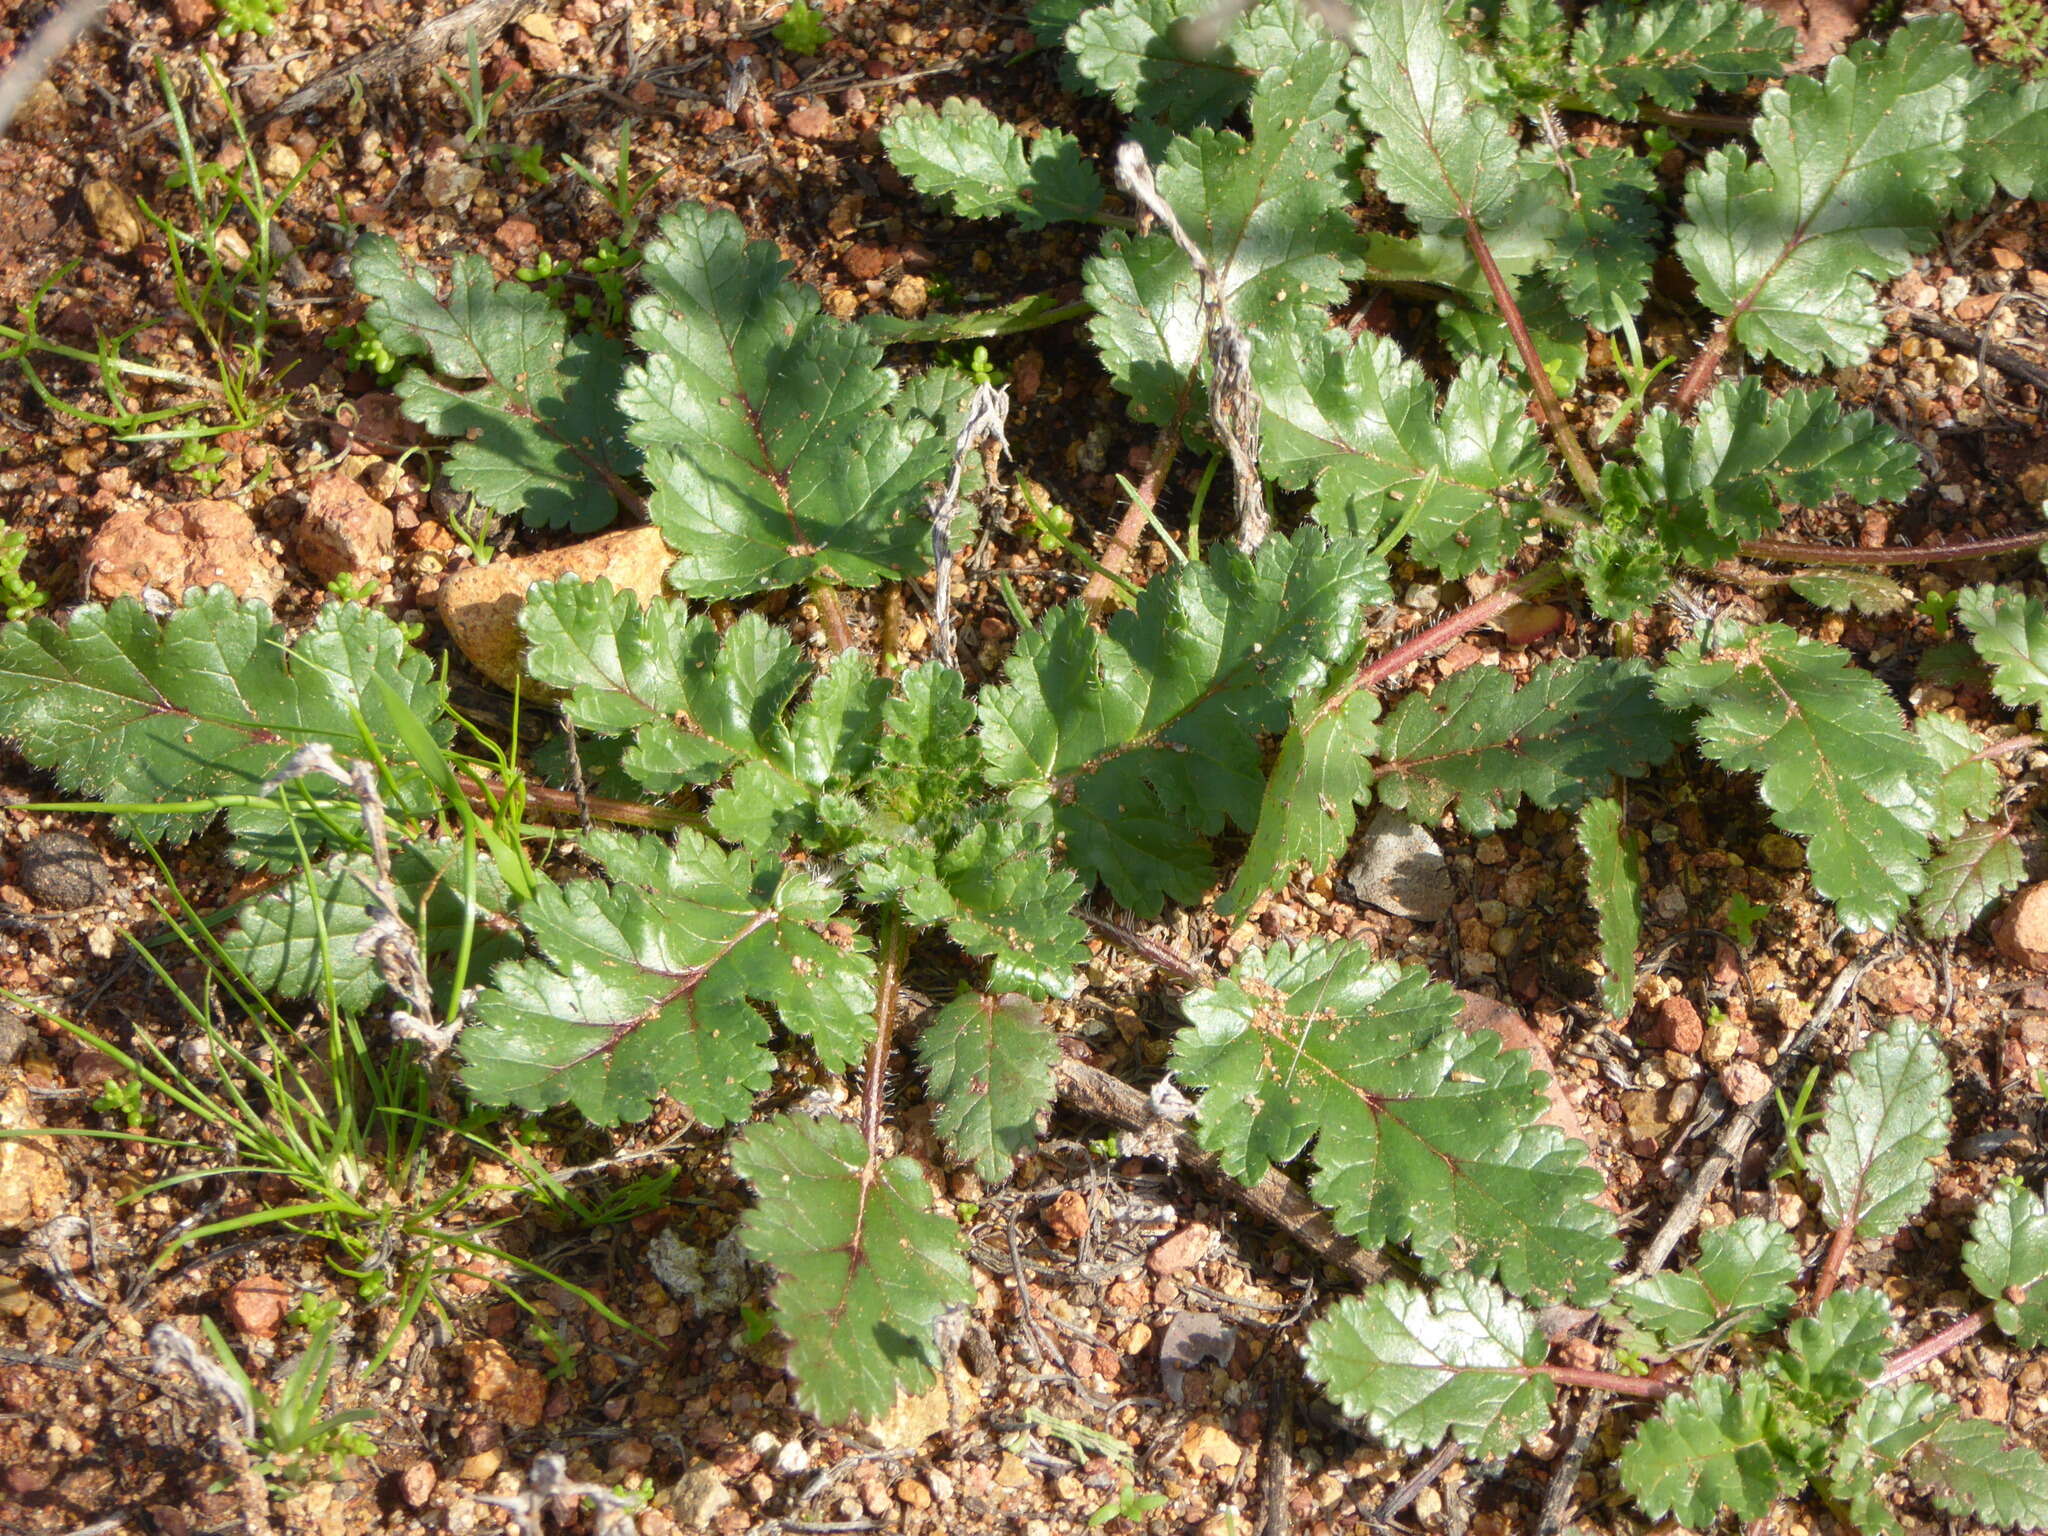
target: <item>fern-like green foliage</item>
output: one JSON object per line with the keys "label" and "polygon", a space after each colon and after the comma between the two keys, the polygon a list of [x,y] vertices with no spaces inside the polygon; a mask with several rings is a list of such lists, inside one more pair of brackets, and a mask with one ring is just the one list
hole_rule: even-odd
{"label": "fern-like green foliage", "polygon": [[1640,6],[1609,0],[1588,9],[1572,44],[1568,80],[1571,94],[1594,110],[1622,120],[1633,120],[1642,101],[1673,110],[1687,109],[1706,90],[1737,92],[1752,78],[1776,75],[1797,50],[1797,34],[1761,9],[1740,0],[1656,0]]}
{"label": "fern-like green foliage", "polygon": [[[53,773],[66,790],[119,804],[172,805],[226,795],[258,796],[264,781],[301,747],[321,743],[344,757],[365,757],[374,743],[399,740],[398,711],[429,721],[445,743],[453,725],[441,717],[446,694],[430,666],[388,618],[359,604],[330,605],[293,641],[263,605],[216,588],[200,592],[163,622],[132,598],[78,608],[64,626],[42,616],[0,628],[0,718],[26,760]],[[212,818],[205,810],[129,811],[123,821],[133,835],[175,841],[191,837]],[[236,824],[255,824],[256,816],[238,810]]]}
{"label": "fern-like green foliage", "polygon": [[1342,1231],[1370,1244],[1405,1241],[1434,1275],[1461,1269],[1498,1277],[1516,1294],[1581,1299],[1604,1295],[1618,1251],[1607,1215],[1591,1202],[1602,1182],[1578,1145],[1544,1123],[1541,1085],[1524,1052],[1504,1051],[1491,1033],[1466,1034],[1457,1026],[1461,1007],[1456,994],[1418,969],[1376,961],[1364,946],[1313,941],[1248,953],[1226,980],[1181,1002],[1190,1025],[1176,1037],[1171,1065],[1182,1082],[1202,1089],[1196,1135],[1236,1179],[1252,1184],[1314,1143],[1314,1193]]}

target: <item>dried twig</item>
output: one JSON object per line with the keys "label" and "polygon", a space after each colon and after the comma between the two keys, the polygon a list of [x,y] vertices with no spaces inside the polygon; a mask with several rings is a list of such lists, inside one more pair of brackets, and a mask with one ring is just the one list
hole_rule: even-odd
{"label": "dried twig", "polygon": [[509,1496],[477,1495],[477,1502],[507,1510],[521,1536],[543,1536],[545,1514],[551,1501],[589,1499],[597,1511],[596,1536],[632,1536],[637,1530],[638,1499],[622,1497],[606,1486],[569,1480],[564,1459],[559,1454],[547,1453],[535,1458],[524,1487]]}
{"label": "dried twig", "polygon": [[325,72],[252,122],[252,131],[340,98],[358,82],[364,87],[384,84],[424,71],[431,62],[466,42],[473,33],[479,52],[494,39],[525,0],[471,0],[448,14],[415,27],[396,40],[373,47]]}
{"label": "dried twig", "polygon": [[274,1536],[268,1516],[268,1490],[246,1443],[258,1433],[259,1422],[254,1402],[241,1382],[217,1360],[171,1322],[158,1323],[148,1335],[152,1369],[159,1375],[187,1375],[197,1384],[217,1412],[216,1434],[220,1458],[233,1474],[241,1504],[245,1530],[252,1536]]}
{"label": "dried twig", "polygon": [[58,60],[99,18],[111,0],[73,0],[43,26],[0,79],[0,134],[4,134],[22,105]]}
{"label": "dried twig", "polygon": [[932,527],[931,535],[935,577],[933,602],[934,620],[934,652],[940,664],[958,669],[951,588],[952,568],[951,527],[958,509],[963,472],[971,457],[979,451],[991,479],[999,456],[1009,451],[1005,430],[1011,401],[1007,389],[981,383],[970,398],[966,418],[956,436],[947,485],[926,504]]}

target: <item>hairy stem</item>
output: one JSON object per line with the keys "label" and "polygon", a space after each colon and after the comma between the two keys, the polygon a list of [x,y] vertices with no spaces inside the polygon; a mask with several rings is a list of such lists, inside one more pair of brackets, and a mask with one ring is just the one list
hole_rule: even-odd
{"label": "hairy stem", "polygon": [[854,648],[850,629],[836,589],[822,582],[812,588],[812,596],[830,649],[835,653],[841,653]]}
{"label": "hairy stem", "polygon": [[1423,630],[1363,666],[1344,693],[1345,698],[1363,688],[1376,688],[1411,666],[1444,649],[1469,632],[1479,628],[1510,609],[1546,591],[1563,580],[1565,572],[1563,565],[1552,561]]}
{"label": "hairy stem", "polygon": [[1148,521],[1156,512],[1159,497],[1178,452],[1185,409],[1185,396],[1182,407],[1154,441],[1149,465],[1101,558],[1101,566],[1091,575],[1081,594],[1081,600],[1091,613],[1099,614],[1110,602],[1115,592],[1112,578],[1121,575],[1136,550]]}
{"label": "hairy stem", "polygon": [[1740,551],[1747,558],[1818,565],[1852,567],[1919,566],[1969,561],[2031,550],[2048,543],[2048,529],[1958,544],[1916,549],[1855,549],[1790,541],[1764,539],[1744,541]]}
{"label": "hairy stem", "polygon": [[1836,1288],[1854,1236],[1855,1221],[1852,1213],[1839,1224],[1832,1234],[1821,1264],[1816,1273],[1812,1289],[1805,1308],[1809,1314],[1818,1310]]}
{"label": "hairy stem", "polygon": [[1529,379],[1538,410],[1584,501],[1596,508],[1602,503],[1598,474],[1564,412],[1563,405],[1542,364],[1522,314],[1475,217],[1465,215],[1465,236],[1510,334]]}
{"label": "hairy stem", "polygon": [[[580,803],[575,793],[527,781],[521,788],[527,805],[554,814],[578,819],[585,810],[592,819],[655,830],[671,830],[684,827],[703,828],[703,819],[696,811],[586,795]],[[489,813],[492,801],[502,799],[509,789],[504,780],[492,773],[465,772],[474,785],[469,797],[476,809]]]}
{"label": "hairy stem", "polygon": [[885,1108],[887,1069],[892,1047],[893,1023],[899,1006],[902,971],[909,950],[909,931],[892,905],[883,910],[876,981],[876,1034],[867,1064],[862,1103],[862,1134],[872,1156],[878,1153]]}
{"label": "hairy stem", "polygon": [[1713,382],[1732,339],[1732,318],[1723,318],[1686,371],[1670,398],[1670,408],[1681,416],[1689,414]]}
{"label": "hairy stem", "polygon": [[1903,1378],[1981,1332],[1991,1322],[1991,1307],[1987,1304],[1919,1342],[1900,1351],[1888,1359],[1874,1386],[1882,1386]]}

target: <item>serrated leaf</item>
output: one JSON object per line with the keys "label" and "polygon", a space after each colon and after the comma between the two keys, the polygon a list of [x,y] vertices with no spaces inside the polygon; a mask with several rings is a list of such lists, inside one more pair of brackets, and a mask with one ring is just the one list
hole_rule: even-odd
{"label": "serrated leaf", "polygon": [[1227,915],[1239,914],[1262,892],[1279,888],[1299,864],[1317,871],[1327,868],[1347,847],[1356,827],[1358,809],[1369,802],[1374,774],[1371,757],[1377,742],[1378,697],[1370,689],[1356,689],[1348,677],[1327,699],[1305,693],[1295,705],[1289,728],[1267,779],[1253,834],[1235,880],[1216,908]]}
{"label": "serrated leaf", "polygon": [[1276,337],[1254,355],[1254,380],[1262,405],[1262,471],[1289,490],[1314,484],[1317,520],[1337,534],[1377,539],[1398,520],[1407,528],[1415,558],[1454,578],[1500,567],[1519,548],[1552,472],[1526,408],[1526,398],[1487,364],[1473,362],[1462,369],[1441,401],[1421,370],[1389,339],[1368,333],[1354,342],[1341,331],[1323,330]]}
{"label": "serrated leaf", "polygon": [[1696,730],[1704,753],[1730,770],[1760,772],[1762,797],[1780,829],[1809,839],[1808,860],[1815,887],[1853,932],[1888,927],[1922,888],[1933,809],[1927,794],[1933,766],[1905,727],[1899,707],[1877,679],[1851,663],[1846,653],[1777,624],[1741,630],[1730,645],[1708,656],[1698,640],[1682,647],[1658,674],[1657,695],[1671,708],[1704,710]]}
{"label": "serrated leaf", "polygon": [[1228,45],[1204,51],[1188,47],[1176,23],[1202,15],[1208,8],[1204,0],[1112,0],[1079,16],[1065,32],[1065,46],[1079,75],[1092,88],[1111,97],[1120,110],[1138,116],[1155,116],[1174,129],[1221,122],[1248,98],[1253,81]]}
{"label": "serrated leaf", "polygon": [[1953,1418],[1941,1422],[1908,1456],[1906,1466],[1912,1480],[1928,1490],[1936,1506],[1954,1514],[2010,1528],[2039,1529],[2048,1525],[2048,1465],[2038,1453],[2022,1447],[2007,1448],[2005,1427],[1990,1420]]}
{"label": "serrated leaf", "polygon": [[1540,1370],[1548,1346],[1533,1316],[1498,1288],[1469,1274],[1451,1274],[1432,1294],[1398,1281],[1381,1282],[1335,1304],[1309,1328],[1304,1354],[1306,1367],[1344,1411],[1390,1446],[1426,1450],[1451,1433],[1481,1457],[1498,1460],[1549,1426],[1556,1388]]}
{"label": "serrated leaf", "polygon": [[1790,1287],[1800,1274],[1800,1259],[1784,1226],[1764,1218],[1748,1217],[1701,1233],[1698,1258],[1682,1270],[1644,1276],[1622,1290],[1616,1298],[1633,1323],[1656,1335],[1666,1348],[1679,1348],[1707,1335],[1731,1319],[1733,1333],[1756,1333],[1770,1328],[1789,1311],[1794,1298]]}
{"label": "serrated leaf", "polygon": [[1603,1004],[1611,1018],[1625,1019],[1633,1008],[1637,957],[1641,928],[1641,900],[1644,881],[1642,862],[1631,837],[1624,828],[1621,803],[1610,797],[1587,800],[1578,818],[1578,841],[1588,860],[1588,895],[1596,911],[1604,972],[1600,985]]}
{"label": "serrated leaf", "polygon": [[[1344,119],[1333,113],[1301,121],[1298,82],[1287,71],[1274,71],[1251,104],[1252,136],[1203,128],[1171,141],[1156,169],[1156,188],[1214,269],[1229,317],[1253,336],[1255,357],[1281,335],[1325,328],[1327,307],[1341,301],[1361,269],[1363,245],[1348,215],[1342,168],[1347,142]],[[1201,284],[1186,253],[1166,233],[1139,235],[1112,234],[1085,267],[1084,296],[1096,311],[1089,331],[1117,387],[1129,397],[1135,418],[1163,423],[1185,413],[1199,396],[1206,332]],[[1318,53],[1300,67],[1315,69]]]}
{"label": "serrated leaf", "polygon": [[1821,608],[1840,613],[1856,612],[1875,617],[1884,617],[1903,611],[1910,603],[1910,594],[1893,578],[1877,569],[1846,568],[1806,572],[1789,578],[1789,586],[1803,598]]}
{"label": "serrated leaf", "polygon": [[[399,702],[445,743],[453,731],[444,716],[445,694],[429,663],[386,616],[361,604],[326,604],[308,629],[290,641],[267,607],[218,587],[188,595],[191,601],[160,623],[134,599],[80,606],[63,626],[42,615],[0,628],[0,716],[25,760],[53,774],[66,791],[116,803],[174,803],[232,794],[251,794],[300,747],[322,742],[346,759],[366,754],[358,717],[378,742],[398,739],[392,707],[374,684],[381,677]],[[125,813],[121,823],[131,835],[176,843],[192,837],[212,818],[202,813]]]}
{"label": "serrated leaf", "polygon": [[528,525],[592,531],[610,523],[617,515],[616,485],[638,470],[639,459],[617,401],[625,370],[625,351],[614,341],[592,333],[569,334],[567,317],[541,291],[516,282],[494,283],[489,262],[475,254],[460,255],[452,265],[448,298],[408,269],[395,242],[383,235],[366,235],[357,243],[350,268],[354,282],[372,300],[364,317],[393,356],[425,355],[434,372],[408,371],[396,386],[405,413],[432,433],[455,440],[448,453],[448,478],[498,513],[519,514]]}
{"label": "serrated leaf", "polygon": [[2048,1200],[2009,1178],[1977,1209],[1962,1256],[1962,1267],[1976,1290],[1993,1304],[1994,1322],[2013,1342],[2025,1346],[2048,1345]]}
{"label": "serrated leaf", "polygon": [[1864,504],[1903,497],[1921,482],[1918,450],[1867,411],[1845,412],[1834,390],[1796,389],[1774,398],[1757,377],[1721,381],[1690,423],[1663,406],[1649,413],[1635,442],[1636,464],[1610,463],[1602,477],[1608,495],[1646,511],[1649,529],[1672,555],[1702,567],[1733,556],[1742,542],[1780,526],[1784,506],[1817,506],[1840,494]]}
{"label": "serrated leaf", "polygon": [[[1509,281],[1540,365],[1561,395],[1569,394],[1585,376],[1588,366],[1585,323],[1567,309],[1556,282],[1543,272]],[[1523,377],[1521,353],[1505,321],[1492,309],[1490,296],[1482,305],[1446,300],[1437,306],[1439,332],[1449,353],[1462,367],[1477,362],[1508,367]]]}
{"label": "serrated leaf", "polygon": [[[367,853],[329,859],[244,905],[235,926],[218,936],[223,951],[259,990],[287,997],[325,998],[329,985],[337,1007],[359,1013],[387,989],[372,951],[358,946],[373,930],[375,909],[368,879],[375,869]],[[392,877],[402,920],[419,936],[422,951],[432,960],[452,953],[461,941],[464,921],[474,924],[470,977],[479,977],[493,964],[518,952],[517,939],[494,931],[514,905],[510,892],[488,854],[476,860],[473,901],[464,902],[461,845],[447,841],[403,843],[392,851]]]}
{"label": "serrated leaf", "polygon": [[751,1127],[732,1144],[732,1164],[757,1190],[757,1202],[740,1226],[752,1257],[778,1271],[772,1297],[778,1322],[791,1341],[789,1361],[802,1407],[827,1423],[842,1423],[854,1415],[879,1416],[892,1406],[899,1391],[914,1391],[930,1382],[939,1357],[934,1335],[941,1313],[971,1303],[974,1296],[958,1223],[933,1211],[931,1193],[917,1164],[907,1157],[873,1158],[854,1127],[840,1120],[787,1114]]}
{"label": "serrated leaf", "polygon": [[1117,901],[1145,915],[1157,914],[1165,899],[1194,902],[1213,879],[1205,838],[1229,825],[1253,827],[1265,789],[1259,736],[1285,727],[1292,697],[1320,687],[1332,666],[1351,657],[1364,606],[1390,600],[1383,563],[1360,541],[1331,541],[1313,527],[1265,543],[1253,558],[1213,546],[1205,564],[1185,564],[1149,583],[1135,604],[1098,632],[1078,602],[1055,610],[1019,637],[1000,685],[979,695],[984,752],[992,778],[1013,786],[1019,806],[1050,806],[1069,862],[1089,880],[1102,879]]}
{"label": "serrated leaf", "polygon": [[1646,664],[1588,659],[1550,662],[1535,668],[1519,689],[1511,676],[1497,668],[1473,668],[1457,673],[1429,694],[1411,693],[1381,727],[1377,787],[1380,800],[1429,825],[1454,804],[1462,826],[1482,836],[1512,822],[1524,797],[1542,809],[1573,808],[1606,786],[1611,776],[1633,777],[1668,758],[1684,730],[1683,720],[1658,702]]}
{"label": "serrated leaf", "polygon": [[1992,689],[2002,702],[2016,708],[2040,708],[2048,703],[2048,605],[2015,589],[1982,584],[1959,593],[1956,612],[1971,633],[1976,650],[1992,670]]}
{"label": "serrated leaf", "polygon": [[1616,1463],[1623,1485],[1643,1510],[1655,1520],[1670,1515],[1684,1526],[1704,1529],[1724,1508],[1742,1519],[1754,1519],[1803,1481],[1798,1469],[1781,1460],[1773,1439],[1771,1395],[1759,1380],[1746,1376],[1735,1386],[1719,1376],[1702,1378],[1690,1398],[1668,1400],[1655,1418],[1645,1421]]}
{"label": "serrated leaf", "polygon": [[1661,219],[1651,196],[1657,184],[1650,162],[1626,149],[1602,146],[1580,154],[1535,163],[1543,167],[1542,183],[1564,211],[1562,221],[1540,266],[1551,277],[1566,308],[1595,329],[1614,332],[1642,309],[1657,252],[1654,241]]}
{"label": "serrated leaf", "polygon": [[1644,6],[1609,0],[1589,10],[1572,44],[1571,89],[1597,112],[1626,121],[1635,119],[1639,103],[1646,99],[1669,110],[1689,109],[1703,90],[1738,92],[1751,78],[1778,74],[1798,50],[1798,34],[1754,6],[1739,0],[1657,0]]}
{"label": "serrated leaf", "polygon": [[1915,903],[1915,915],[1923,933],[1931,939],[1957,938],[1965,934],[1999,897],[2025,883],[2025,860],[2013,836],[2014,826],[2009,820],[1995,819],[1970,824],[1940,849],[1926,867],[1926,884]]}
{"label": "serrated leaf", "polygon": [[1837,1444],[1829,1464],[1828,1492],[1847,1507],[1856,1530],[1866,1533],[1882,1532],[1902,1536],[1903,1530],[1883,1496],[1878,1481],[1898,1470],[1908,1452],[1956,1411],[1955,1405],[1922,1383],[1901,1383],[1873,1388],[1863,1395],[1838,1431]]}
{"label": "serrated leaf", "polygon": [[1883,1295],[1873,1290],[1849,1290],[1832,1293],[1810,1317],[1797,1318],[1786,1328],[1787,1349],[1774,1353],[1769,1364],[1803,1404],[1816,1414],[1833,1412],[1857,1400],[1882,1372],[1892,1320]]}
{"label": "serrated leaf", "polygon": [[1660,601],[1672,582],[1669,560],[1658,541],[1641,533],[1605,526],[1578,530],[1567,554],[1573,571],[1583,585],[1589,605],[1601,618],[1624,622],[1641,615]]}
{"label": "serrated leaf", "polygon": [[1351,40],[1357,55],[1347,74],[1352,109],[1361,125],[1380,137],[1369,162],[1382,191],[1418,218],[1449,221],[1473,218],[1483,225],[1509,201],[1516,189],[1516,141],[1511,122],[1475,89],[1470,58],[1451,36],[1438,0],[1381,0],[1355,14]]}
{"label": "serrated leaf", "polygon": [[1981,732],[1947,716],[1925,715],[1914,723],[1914,733],[1939,776],[1933,783],[1930,798],[1936,815],[1931,835],[1941,838],[1956,838],[1970,821],[1987,817],[1998,805],[2005,785],[1993,763],[1981,756],[1990,742]]}
{"label": "serrated leaf", "polygon": [[1504,1049],[1491,1032],[1462,1033],[1457,994],[1419,969],[1375,961],[1363,945],[1315,941],[1249,952],[1225,981],[1182,999],[1189,1026],[1176,1036],[1171,1067],[1183,1083],[1202,1088],[1196,1136],[1242,1182],[1253,1183],[1315,1141],[1313,1194],[1332,1211],[1337,1229],[1369,1245],[1405,1240],[1434,1275],[1461,1269],[1498,1277],[1515,1294],[1585,1298],[1604,1294],[1618,1250],[1608,1216],[1591,1202],[1604,1185],[1582,1147],[1539,1119],[1546,1103],[1527,1053]]}
{"label": "serrated leaf", "polygon": [[917,1040],[917,1054],[927,1077],[927,1093],[936,1106],[932,1122],[954,1156],[974,1168],[990,1185],[1008,1176],[1015,1156],[1036,1142],[1038,1116],[1052,1103],[1052,1069],[1058,1057],[1058,1042],[1041,1005],[1015,993],[997,997],[971,992],[962,994],[927,1023]]}
{"label": "serrated leaf", "polygon": [[957,215],[969,218],[1015,217],[1021,230],[1032,231],[1061,220],[1086,220],[1100,210],[1105,190],[1095,168],[1082,158],[1078,142],[1064,130],[1046,129],[1027,148],[1020,133],[979,102],[949,96],[938,111],[915,101],[894,115],[881,131],[882,142],[894,166],[925,196],[941,202]]}
{"label": "serrated leaf", "polygon": [[1765,94],[1753,129],[1761,160],[1752,163],[1739,149],[1718,150],[1688,176],[1687,217],[1676,244],[1704,305],[1729,321],[1735,338],[1754,356],[1773,356],[1806,371],[1858,362],[1887,336],[1874,304],[1874,283],[1897,276],[1934,240],[1961,173],[1974,62],[1960,43],[1961,19],[1951,15],[1910,21],[1880,44],[1861,40],[1830,64],[1824,81],[1795,76]]}
{"label": "serrated leaf", "polygon": [[2011,66],[1991,63],[1973,72],[1974,93],[1966,113],[1967,135],[1967,166],[1962,185],[1962,207],[1972,212],[1990,201],[1994,185],[2022,202],[2048,192],[2048,76],[2026,80]]}
{"label": "serrated leaf", "polygon": [[856,1061],[873,1031],[873,962],[857,939],[838,943],[821,931],[841,910],[843,895],[819,875],[775,858],[728,851],[686,829],[673,842],[600,831],[584,835],[584,851],[605,866],[617,883],[589,880],[545,887],[520,913],[542,957],[498,966],[462,1040],[466,1086],[479,1101],[539,1109],[567,1101],[600,1125],[643,1118],[659,1094],[668,1093],[713,1127],[744,1117],[770,1079],[769,1022],[758,1005],[774,1007],[786,1027],[809,1036],[829,1068]]}
{"label": "serrated leaf", "polygon": [[793,284],[773,242],[748,242],[736,214],[685,203],[662,218],[659,236],[646,243],[644,269],[653,291],[634,304],[634,333],[647,358],[629,369],[622,396],[652,484],[650,513],[678,557],[669,580],[687,594],[728,598],[737,592],[818,582],[861,587],[923,571],[929,558],[929,526],[921,511],[926,485],[946,475],[953,431],[918,391],[899,392],[896,376],[881,366],[881,348],[862,328],[823,316],[816,290]]}
{"label": "serrated leaf", "polygon": [[1920,1210],[1931,1192],[1934,1175],[1931,1161],[1946,1149],[1950,1121],[1949,1092],[1953,1082],[1938,1038],[1922,1023],[1898,1019],[1854,1054],[1832,1085],[1819,1130],[1808,1143],[1807,1157],[1822,1195],[1822,1213],[1830,1226],[1852,1225],[1859,1239],[1872,1242],[1889,1236]]}

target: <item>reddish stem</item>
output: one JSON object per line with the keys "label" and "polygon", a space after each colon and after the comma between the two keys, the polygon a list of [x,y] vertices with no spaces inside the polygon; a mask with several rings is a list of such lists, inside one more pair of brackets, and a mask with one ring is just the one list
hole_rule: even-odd
{"label": "reddish stem", "polygon": [[1110,578],[1121,575],[1136,550],[1148,521],[1156,512],[1159,496],[1178,452],[1186,403],[1184,396],[1182,406],[1154,442],[1148,469],[1137,485],[1133,498],[1101,556],[1103,570],[1092,573],[1083,589],[1080,599],[1091,614],[1099,614],[1112,602],[1116,590]]}
{"label": "reddish stem", "polygon": [[1549,589],[1563,579],[1563,566],[1554,563],[1544,565],[1429,627],[1365,665],[1334,703],[1339,703],[1362,688],[1374,688],[1517,605]]}
{"label": "reddish stem", "polygon": [[1991,1308],[1987,1305],[1891,1357],[1874,1385],[1883,1386],[1911,1374],[1919,1368],[1973,1337],[1987,1326],[1991,1318]]}
{"label": "reddish stem", "polygon": [[1682,377],[1670,400],[1670,408],[1679,415],[1689,414],[1713,382],[1732,339],[1732,317],[1722,320]]}
{"label": "reddish stem", "polygon": [[888,1061],[892,1046],[893,1023],[898,1008],[901,976],[908,949],[908,935],[899,916],[891,909],[883,918],[876,977],[876,1036],[868,1059],[862,1106],[862,1132],[871,1156],[877,1155],[884,1116]]}
{"label": "reddish stem", "polygon": [[1807,1313],[1815,1312],[1833,1292],[1839,1280],[1854,1234],[1854,1216],[1840,1223],[1832,1234],[1829,1244],[1815,1277],[1812,1289],[1806,1304]]}
{"label": "reddish stem", "polygon": [[1958,544],[1914,549],[1851,549],[1834,546],[1765,539],[1744,541],[1740,553],[1749,558],[1784,562],[1852,567],[1917,566],[1975,560],[2031,550],[2048,543],[2048,529]]}
{"label": "reddish stem", "polygon": [[844,610],[835,588],[821,583],[812,589],[813,598],[828,644],[833,652],[840,653],[854,649],[854,644]]}
{"label": "reddish stem", "polygon": [[1536,1369],[1560,1385],[1580,1387],[1608,1392],[1618,1395],[1649,1399],[1664,1399],[1678,1389],[1673,1383],[1656,1378],[1628,1376],[1609,1371],[1554,1364],[1547,1364]]}

